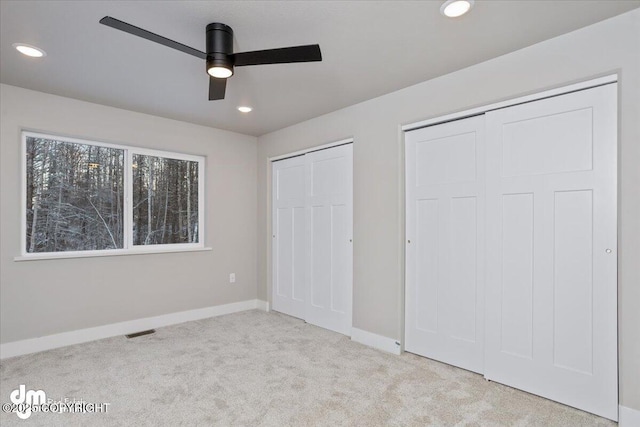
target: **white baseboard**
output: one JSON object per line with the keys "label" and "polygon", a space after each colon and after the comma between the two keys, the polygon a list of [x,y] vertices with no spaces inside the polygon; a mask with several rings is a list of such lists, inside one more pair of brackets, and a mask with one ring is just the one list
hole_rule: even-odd
{"label": "white baseboard", "polygon": [[270,306],[269,302],[261,300],[256,300],[257,302],[257,309],[268,312],[270,311]]}
{"label": "white baseboard", "polygon": [[0,344],[0,359],[23,355],[76,344],[157,328],[207,318],[254,309],[268,311],[268,303],[255,299],[222,305],[173,313],[158,316],[139,319],[95,327],[13,342]]}
{"label": "white baseboard", "polygon": [[619,405],[619,418],[618,423],[619,427],[635,427],[640,426],[640,410],[630,408]]}
{"label": "white baseboard", "polygon": [[389,338],[366,331],[355,328],[352,328],[351,336],[351,340],[371,347],[397,355],[401,354],[400,346],[395,339]]}

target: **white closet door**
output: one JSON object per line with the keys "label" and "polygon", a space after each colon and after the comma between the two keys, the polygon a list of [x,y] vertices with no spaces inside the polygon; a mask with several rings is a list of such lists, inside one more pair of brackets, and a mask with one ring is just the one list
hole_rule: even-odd
{"label": "white closet door", "polygon": [[272,309],[296,317],[304,319],[305,309],[306,229],[305,159],[303,155],[278,161],[272,163],[272,257]]}
{"label": "white closet door", "polygon": [[487,229],[486,344],[485,377],[615,420],[617,416],[617,342],[616,333],[617,311],[616,168],[616,85],[612,84],[487,113]]}
{"label": "white closet door", "polygon": [[349,144],[306,154],[307,230],[307,279],[305,320],[310,323],[350,336],[352,324],[352,268],[353,264],[352,245],[352,209],[353,203],[352,186],[352,144]]}
{"label": "white closet door", "polygon": [[476,372],[483,372],[483,346],[484,208],[484,116],[478,116],[408,132],[405,137],[406,149],[406,170],[407,220],[405,317],[405,350]]}

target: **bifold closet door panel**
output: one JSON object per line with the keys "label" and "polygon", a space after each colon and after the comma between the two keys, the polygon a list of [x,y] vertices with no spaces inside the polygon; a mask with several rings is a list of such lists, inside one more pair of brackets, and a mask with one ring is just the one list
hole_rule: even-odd
{"label": "bifold closet door panel", "polygon": [[617,142],[616,83],[502,109],[487,113],[487,244],[485,376],[490,379],[615,420],[618,412],[617,379],[617,256],[616,206]]}
{"label": "bifold closet door panel", "polygon": [[484,264],[484,116],[478,116],[407,132],[405,136],[406,158],[406,237],[405,350],[479,373],[483,372],[484,296],[483,290]]}
{"label": "bifold closet door panel", "polygon": [[353,263],[352,242],[353,178],[352,143],[306,154],[306,193],[307,249],[306,302],[305,319],[309,323],[350,336],[352,324],[352,299]]}
{"label": "bifold closet door panel", "polygon": [[306,267],[306,220],[305,163],[304,155],[278,161],[272,163],[272,298],[272,309],[304,320],[305,314],[305,297],[306,287],[305,283]]}

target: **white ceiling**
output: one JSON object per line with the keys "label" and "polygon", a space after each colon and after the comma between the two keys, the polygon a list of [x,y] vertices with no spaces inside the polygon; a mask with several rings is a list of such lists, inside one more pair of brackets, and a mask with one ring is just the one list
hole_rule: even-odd
{"label": "white ceiling", "polygon": [[[260,135],[302,121],[469,66],[639,7],[640,1],[589,0],[583,1],[498,1],[478,0],[470,13],[458,19],[446,19],[438,12],[442,1],[63,1],[2,1],[0,7],[0,81],[7,84],[252,135]],[[296,45],[320,43],[324,62],[238,68],[228,83],[226,100],[208,102],[208,78],[203,60],[98,24],[106,14],[201,50],[205,50],[204,27],[211,22],[221,22],[231,26],[235,34],[235,51],[247,51]],[[41,59],[25,58],[11,47],[16,41],[31,44],[46,50],[47,56]],[[255,111],[245,115],[235,110],[238,105],[252,105]]]}

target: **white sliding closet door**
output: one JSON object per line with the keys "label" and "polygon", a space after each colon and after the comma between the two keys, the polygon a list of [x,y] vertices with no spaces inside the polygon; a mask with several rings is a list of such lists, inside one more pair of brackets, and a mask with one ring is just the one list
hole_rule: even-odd
{"label": "white sliding closet door", "polygon": [[350,336],[352,324],[352,272],[353,268],[352,241],[353,172],[352,143],[341,146],[305,154],[306,167],[307,217],[307,278],[305,319],[310,323]]}
{"label": "white sliding closet door", "polygon": [[299,156],[272,163],[272,225],[273,236],[272,243],[272,309],[296,317],[304,319],[305,308],[306,240],[306,222],[305,161],[304,156]]}
{"label": "white sliding closet door", "polygon": [[616,181],[617,147],[616,84],[591,89],[493,111],[487,113],[487,231],[486,344],[485,377],[530,392],[612,419],[617,420],[617,296]]}
{"label": "white sliding closet door", "polygon": [[312,324],[350,336],[352,324],[352,279],[353,271],[352,236],[353,224],[352,143],[316,151],[272,163],[272,270],[272,305],[274,310],[303,319]]}
{"label": "white sliding closet door", "polygon": [[484,248],[484,116],[479,116],[416,130],[406,133],[406,180],[407,208],[406,239],[405,350],[476,372],[483,372],[483,342],[484,312],[483,308]]}

